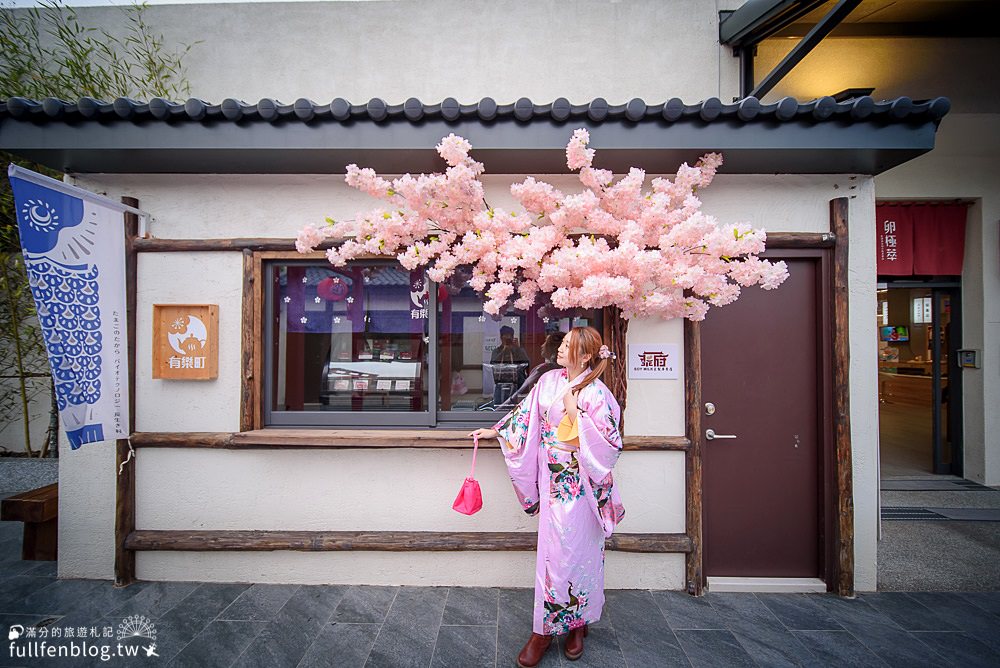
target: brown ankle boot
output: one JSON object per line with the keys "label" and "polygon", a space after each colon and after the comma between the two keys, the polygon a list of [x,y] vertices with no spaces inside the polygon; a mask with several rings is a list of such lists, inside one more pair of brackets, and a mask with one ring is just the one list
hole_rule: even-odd
{"label": "brown ankle boot", "polygon": [[584,626],[577,628],[571,630],[565,639],[564,653],[568,660],[574,661],[578,659],[582,656],[584,648],[584,638],[588,633],[588,628],[585,624]]}
{"label": "brown ankle boot", "polygon": [[517,657],[517,665],[521,668],[533,668],[539,664],[549,647],[551,642],[552,637],[548,635],[543,635],[532,633],[530,638]]}

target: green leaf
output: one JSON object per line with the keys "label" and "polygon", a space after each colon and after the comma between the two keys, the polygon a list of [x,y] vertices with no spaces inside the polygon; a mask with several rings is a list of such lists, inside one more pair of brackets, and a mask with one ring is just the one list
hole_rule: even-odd
{"label": "green leaf", "polygon": [[552,473],[560,473],[564,471],[566,467],[560,464],[548,463],[548,467]]}

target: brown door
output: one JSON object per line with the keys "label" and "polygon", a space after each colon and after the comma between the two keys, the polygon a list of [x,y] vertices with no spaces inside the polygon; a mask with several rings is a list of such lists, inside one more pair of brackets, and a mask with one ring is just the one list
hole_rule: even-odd
{"label": "brown door", "polygon": [[[703,511],[705,574],[709,576],[784,577],[822,577],[822,437],[821,410],[824,341],[821,296],[822,277],[821,254],[769,253],[770,257],[787,261],[790,277],[778,290],[766,291],[757,288],[745,289],[738,302],[711,311],[702,325],[703,400],[715,408],[702,407]],[[733,438],[708,438],[708,430]]]}

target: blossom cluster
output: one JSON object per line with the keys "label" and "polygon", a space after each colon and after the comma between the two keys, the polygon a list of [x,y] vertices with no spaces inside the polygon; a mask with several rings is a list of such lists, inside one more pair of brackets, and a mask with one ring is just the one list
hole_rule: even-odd
{"label": "blossom cluster", "polygon": [[299,232],[295,247],[304,254],[331,239],[341,242],[325,252],[334,267],[362,255],[395,256],[406,269],[426,268],[429,279],[444,282],[461,267],[471,267],[470,286],[485,297],[484,311],[495,316],[511,308],[526,310],[543,294],[556,309],[619,307],[624,317],[682,317],[702,321],[711,306],[722,306],[738,299],[742,287],[777,288],[788,276],[786,264],[759,259],[766,243],[766,232],[743,223],[723,224],[701,211],[697,190],[709,186],[722,162],[722,155],[709,152],[693,166],[682,164],[673,179],[653,178],[646,190],[646,172],[634,167],[615,183],[613,172],[592,167],[596,155],[586,129],[576,129],[566,148],[567,166],[578,173],[583,190],[568,194],[530,176],[510,188],[523,210],[511,211],[488,206],[480,177],[485,167],[470,157],[471,144],[452,133],[435,148],[448,165],[446,172],[384,179],[370,169],[347,165],[346,183],[385,202],[384,206],[360,214],[353,220],[306,227]]}

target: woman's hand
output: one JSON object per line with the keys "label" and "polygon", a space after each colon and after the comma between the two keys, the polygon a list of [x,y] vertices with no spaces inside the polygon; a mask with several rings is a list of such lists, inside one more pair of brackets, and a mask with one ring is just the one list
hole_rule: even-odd
{"label": "woman's hand", "polygon": [[571,421],[575,422],[577,418],[578,407],[577,403],[578,399],[577,395],[571,390],[563,395],[564,408]]}
{"label": "woman's hand", "polygon": [[468,436],[477,438],[481,440],[486,439],[497,438],[498,434],[497,430],[480,428],[468,434]]}

